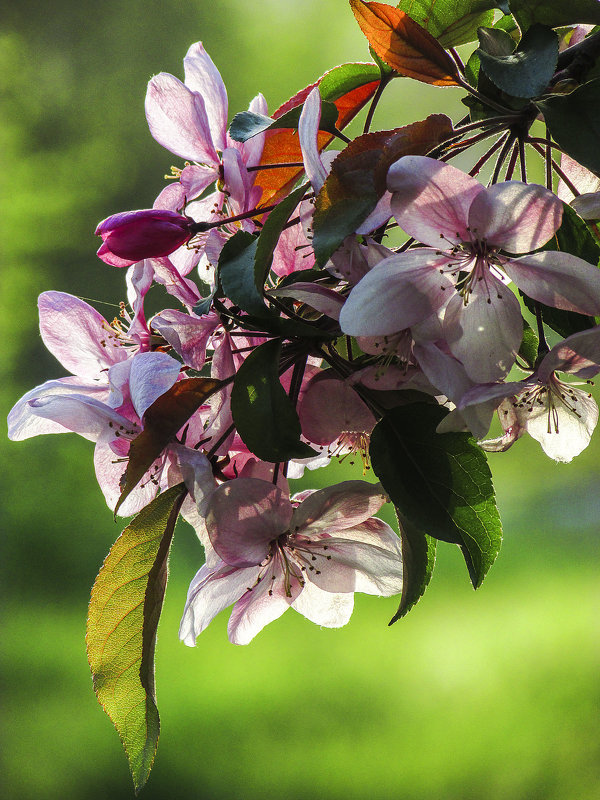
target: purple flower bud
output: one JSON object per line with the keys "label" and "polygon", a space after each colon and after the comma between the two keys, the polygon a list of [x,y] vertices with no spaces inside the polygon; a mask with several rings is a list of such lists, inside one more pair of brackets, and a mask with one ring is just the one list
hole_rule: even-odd
{"label": "purple flower bud", "polygon": [[147,258],[167,256],[190,239],[194,232],[191,227],[193,223],[192,219],[169,210],[159,209],[146,209],[115,214],[102,221],[96,229],[95,234],[102,237],[103,243],[96,254],[105,262],[114,266],[125,267]]}

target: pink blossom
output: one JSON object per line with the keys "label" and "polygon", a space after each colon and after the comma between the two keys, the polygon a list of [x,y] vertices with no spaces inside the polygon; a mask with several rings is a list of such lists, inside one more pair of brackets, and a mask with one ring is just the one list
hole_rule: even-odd
{"label": "pink blossom", "polygon": [[98,256],[107,263],[119,267],[128,266],[147,258],[167,256],[189,240],[193,234],[193,220],[176,212],[162,209],[146,209],[115,214],[102,221],[96,228],[95,234],[102,237],[103,243],[97,252]]}
{"label": "pink blossom", "polygon": [[402,565],[400,540],[387,524],[372,516],[387,499],[380,486],[358,481],[349,481],[309,494],[296,508],[279,488],[265,481],[247,477],[225,483],[215,490],[209,500],[206,526],[210,543],[206,562],[191,583],[180,629],[180,639],[193,646],[197,637],[220,611],[234,603],[228,629],[230,642],[247,645],[265,625],[279,617],[291,606],[315,623],[328,627],[339,627],[347,623],[352,613],[354,591],[386,596],[398,593],[402,588]]}
{"label": "pink blossom", "polygon": [[439,310],[443,312],[442,331],[452,354],[462,362],[471,381],[484,382],[504,377],[512,366],[522,338],[522,319],[518,300],[505,284],[511,279],[529,296],[549,306],[591,315],[600,313],[600,270],[569,253],[547,251],[511,258],[499,252],[526,253],[545,244],[561,224],[562,206],[557,197],[543,187],[510,181],[486,188],[460,170],[430,158],[407,155],[391,167],[388,179],[394,215],[403,229],[427,246],[389,256],[378,264],[353,288],[340,316],[341,327],[347,334],[367,336],[389,334],[417,324]]}
{"label": "pink blossom", "polygon": [[536,371],[522,381],[485,384],[473,387],[465,393],[459,404],[460,409],[487,407],[497,407],[504,434],[497,439],[479,442],[484,449],[494,451],[507,450],[525,431],[538,441],[547,455],[559,462],[569,462],[587,446],[598,420],[598,407],[587,389],[581,389],[572,383],[567,383],[557,377],[556,372],[564,372],[587,380],[600,371],[600,326],[569,337],[552,348],[540,362]]}

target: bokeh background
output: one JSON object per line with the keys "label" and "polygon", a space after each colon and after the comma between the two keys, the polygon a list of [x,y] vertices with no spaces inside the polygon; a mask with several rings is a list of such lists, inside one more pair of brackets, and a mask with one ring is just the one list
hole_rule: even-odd
{"label": "bokeh background", "polygon": [[[342,631],[321,631],[291,610],[244,649],[228,644],[223,613],[189,650],[176,639],[188,582],[201,564],[201,549],[186,523],[178,525],[157,649],[157,684],[163,731],[154,770],[142,797],[382,799],[590,800],[598,797],[600,744],[598,729],[598,486],[599,436],[571,465],[554,465],[531,440],[490,458],[506,532],[504,549],[482,588],[473,594],[458,551],[442,543],[434,579],[423,601],[407,618],[388,629],[396,600],[358,596],[353,621]],[[110,319],[124,295],[123,273],[96,260],[93,232],[97,221],[117,211],[150,206],[176,158],[159,147],[148,134],[143,109],[146,82],[153,73],[166,70],[182,78],[182,59],[190,43],[201,39],[220,69],[230,92],[230,117],[262,90],[271,109],[339,62],[368,59],[367,48],[345,0],[179,2],[96,0],[21,1],[4,5],[0,29],[1,288],[2,323],[0,396],[3,416],[26,389],[65,372],[41,344],[37,330],[36,296],[51,287],[90,299]],[[85,655],[84,632],[89,591],[105,554],[120,531],[94,482],[91,443],[68,434],[12,444],[0,437],[3,588],[1,796],[7,800],[129,798],[134,796],[119,738],[95,701]],[[374,124],[390,128],[441,110],[461,117],[458,91],[435,89],[400,79],[390,86]],[[336,474],[310,474],[308,485],[362,475],[345,463]],[[165,298],[157,287],[149,297],[158,309]]]}

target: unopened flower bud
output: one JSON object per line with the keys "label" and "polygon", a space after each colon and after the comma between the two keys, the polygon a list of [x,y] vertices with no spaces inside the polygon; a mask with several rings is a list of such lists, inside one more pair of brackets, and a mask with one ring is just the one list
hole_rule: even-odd
{"label": "unopened flower bud", "polygon": [[110,216],[98,225],[95,234],[102,237],[103,243],[96,254],[105,262],[114,266],[125,267],[147,258],[167,256],[188,241],[193,234],[193,220],[176,212],[163,209],[147,209],[120,213]]}

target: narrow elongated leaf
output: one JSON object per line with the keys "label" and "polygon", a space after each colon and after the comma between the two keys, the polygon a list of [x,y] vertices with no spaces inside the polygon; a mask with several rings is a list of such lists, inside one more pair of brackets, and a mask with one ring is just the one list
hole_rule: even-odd
{"label": "narrow elongated leaf", "polygon": [[436,539],[458,544],[462,550],[474,589],[480,585],[499,552],[501,541],[501,526],[490,472],[485,455],[468,434],[458,433],[436,434],[436,428],[447,412],[439,406],[424,404],[412,404],[393,409],[383,417],[372,432],[370,452],[373,468],[394,504],[414,527]]}
{"label": "narrow elongated leaf", "polygon": [[88,659],[92,673],[94,689],[101,705],[115,726],[123,744],[128,759],[136,793],[144,786],[150,773],[156,752],[160,725],[155,693],[154,660],[156,634],[166,587],[168,555],[175,525],[186,491],[185,484],[180,484],[161,494],[143,509],[119,537],[108,554],[93,586],[89,608],[86,636]]}
{"label": "narrow elongated leaf", "polygon": [[309,184],[305,184],[295,190],[283,200],[279,204],[269,215],[264,224],[259,237],[255,257],[255,281],[257,286],[263,287],[271,266],[274,251],[284,227],[309,188]]}
{"label": "narrow elongated leaf", "polygon": [[385,191],[385,178],[390,165],[404,155],[424,155],[452,134],[452,123],[446,115],[436,114],[424,120],[390,131],[382,131],[359,136],[341,152],[332,163],[331,171],[317,197],[313,222],[313,245],[318,263],[324,265],[346,236],[355,232],[373,210]]}
{"label": "narrow elongated leaf", "polygon": [[475,40],[477,36],[477,27],[486,26],[493,24],[494,14],[493,10],[498,4],[493,0],[402,0],[396,5],[400,10],[407,13],[411,18],[431,34],[444,47],[454,47]]}
{"label": "narrow elongated leaf", "polygon": [[231,411],[239,434],[245,444],[259,459],[274,463],[282,462],[295,458],[307,458],[317,454],[306,444],[300,441],[301,427],[295,408],[279,381],[279,367],[281,348],[279,340],[272,340],[255,348],[244,361],[236,375],[231,394]]}
{"label": "narrow elongated leaf", "polygon": [[131,442],[127,467],[121,481],[121,493],[114,512],[116,514],[121,505],[176,434],[193,414],[221,385],[221,381],[208,378],[188,378],[177,382],[154,402],[145,412],[143,420],[144,430]]}
{"label": "narrow elongated leaf", "polygon": [[555,28],[561,26],[586,23],[596,25],[600,24],[600,3],[596,0],[508,0],[510,11],[514,16],[522,30],[525,30],[535,23],[540,23]]}
{"label": "narrow elongated leaf", "polygon": [[456,65],[435,38],[404,12],[392,6],[386,4],[361,0],[350,0],[350,4],[358,23],[372,48],[382,60],[400,74],[430,84],[442,86],[458,86]]}
{"label": "narrow elongated leaf", "polygon": [[[341,131],[374,95],[379,83],[381,75],[379,68],[374,63],[349,63],[337,67],[324,74],[318,81],[302,90],[280,107],[273,115],[273,119],[278,119],[295,107],[301,106],[312,89],[318,85],[323,101],[334,103],[338,112],[337,126]],[[302,156],[297,131],[283,130],[268,130],[265,135],[265,142],[260,164],[264,165],[302,162]],[[264,205],[275,202],[288,194],[302,172],[302,168],[292,167],[258,171],[255,185],[264,190],[260,201]],[[321,131],[318,135],[318,145],[320,150],[324,149],[333,139],[332,133]]]}
{"label": "narrow elongated leaf", "polygon": [[593,172],[600,175],[600,148],[597,144],[600,140],[600,78],[596,78],[567,94],[550,96],[542,100],[536,101],[536,105],[542,113],[553,138],[566,153]]}
{"label": "narrow elongated leaf", "polygon": [[403,574],[403,583],[401,599],[398,610],[389,622],[389,626],[406,615],[422,597],[430,581],[435,563],[436,547],[436,540],[421,531],[396,508],[400,533],[402,552]]}
{"label": "narrow elongated leaf", "polygon": [[[229,129],[229,133],[232,139],[239,142],[244,142],[255,136],[268,130],[285,128],[292,129],[297,129],[303,106],[296,106],[276,119],[249,111],[240,112],[234,116]],[[319,130],[334,134],[338,131],[336,126],[338,114],[336,106],[332,102],[322,101],[321,116],[319,124]]]}
{"label": "narrow elongated leaf", "polygon": [[547,87],[554,73],[558,57],[558,39],[556,33],[550,28],[536,23],[527,30],[515,51],[507,55],[497,55],[487,52],[482,48],[477,49],[482,69],[496,86],[511,96],[523,98],[532,98],[541,95]]}

